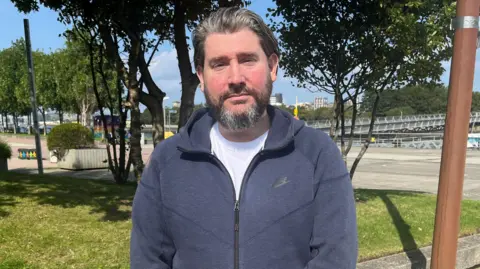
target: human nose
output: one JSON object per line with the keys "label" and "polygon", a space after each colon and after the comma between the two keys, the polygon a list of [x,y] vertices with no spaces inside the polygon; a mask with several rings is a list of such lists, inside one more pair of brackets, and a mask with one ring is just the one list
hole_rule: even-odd
{"label": "human nose", "polygon": [[242,73],[240,65],[239,66],[238,62],[232,62],[229,69],[229,84],[240,84],[244,82],[244,77]]}

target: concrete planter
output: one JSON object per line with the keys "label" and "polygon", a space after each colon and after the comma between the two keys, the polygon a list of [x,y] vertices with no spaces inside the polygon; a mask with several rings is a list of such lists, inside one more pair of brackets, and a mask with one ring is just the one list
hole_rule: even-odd
{"label": "concrete planter", "polygon": [[92,149],[71,149],[66,152],[65,155],[57,159],[57,165],[59,168],[71,170],[101,169],[108,168],[108,157],[107,152],[105,148],[94,148]]}
{"label": "concrete planter", "polygon": [[8,160],[5,158],[0,158],[0,172],[3,172],[8,171]]}

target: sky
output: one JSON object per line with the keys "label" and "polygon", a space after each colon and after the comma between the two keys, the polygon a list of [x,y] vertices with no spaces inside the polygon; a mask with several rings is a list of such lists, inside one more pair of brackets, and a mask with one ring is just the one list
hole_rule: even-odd
{"label": "sky", "polygon": [[[27,14],[20,13],[9,0],[4,0],[0,2],[0,23],[2,37],[0,40],[0,50],[9,47],[14,40],[24,37],[23,19],[29,19],[31,40],[33,50],[42,50],[46,52],[64,47],[64,39],[60,35],[68,28],[57,20],[57,15],[54,11],[41,7],[38,12]],[[176,51],[173,45],[169,44],[164,44],[156,54],[150,67],[152,76],[159,87],[166,93],[169,98],[165,101],[165,105],[170,106],[173,101],[180,101],[181,93],[180,77],[176,55]],[[278,81],[274,82],[273,93],[282,93],[285,104],[294,104],[297,97],[299,102],[312,102],[316,96],[323,96],[328,97],[331,101],[332,97],[324,93],[312,92],[306,89],[296,87],[291,84],[295,79],[285,76],[284,72],[280,66]],[[266,17],[267,9],[275,6],[272,0],[253,0],[249,9],[257,13],[267,22],[270,22]],[[476,63],[474,87],[475,91],[480,90],[480,53],[477,52]],[[444,62],[444,66],[446,70],[442,76],[441,81],[448,86],[450,71],[450,62]],[[203,93],[198,89],[195,98],[195,103],[199,103],[204,102]],[[191,60],[193,54],[191,50],[190,54]]]}

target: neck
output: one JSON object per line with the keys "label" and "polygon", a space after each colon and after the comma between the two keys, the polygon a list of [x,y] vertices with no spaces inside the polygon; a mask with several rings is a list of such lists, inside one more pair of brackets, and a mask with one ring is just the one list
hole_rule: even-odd
{"label": "neck", "polygon": [[265,110],[264,115],[260,118],[256,125],[250,128],[238,131],[233,131],[226,128],[221,124],[219,124],[219,130],[222,135],[226,139],[233,142],[248,142],[253,140],[259,137],[265,133],[270,127],[270,121],[268,115]]}

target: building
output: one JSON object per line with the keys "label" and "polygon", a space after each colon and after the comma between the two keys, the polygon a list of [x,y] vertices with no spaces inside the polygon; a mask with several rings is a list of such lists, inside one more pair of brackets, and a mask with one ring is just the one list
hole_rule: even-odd
{"label": "building", "polygon": [[277,93],[275,94],[270,97],[270,104],[274,106],[279,106],[283,104],[283,95],[281,93]]}
{"label": "building", "polygon": [[310,109],[314,107],[314,104],[310,102],[300,102],[299,104],[298,102],[298,107],[304,108],[306,109]]}
{"label": "building", "polygon": [[172,103],[172,107],[175,108],[179,108],[180,106],[180,102],[179,101],[175,101]]}
{"label": "building", "polygon": [[315,97],[313,106],[315,110],[316,109],[324,107],[329,107],[330,105],[327,98],[325,97]]}

